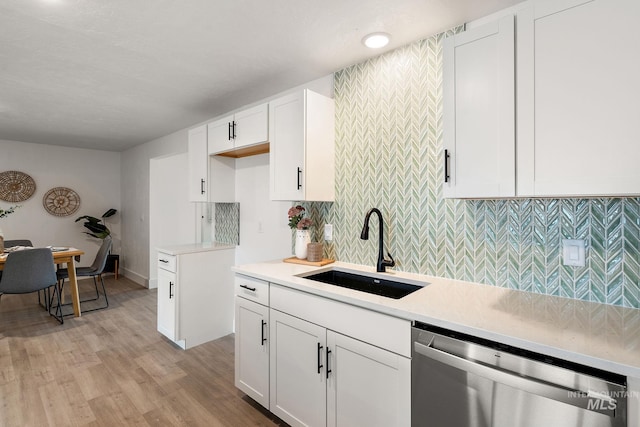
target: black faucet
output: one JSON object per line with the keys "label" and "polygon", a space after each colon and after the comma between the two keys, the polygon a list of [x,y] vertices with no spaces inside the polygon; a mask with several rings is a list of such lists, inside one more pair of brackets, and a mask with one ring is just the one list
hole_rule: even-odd
{"label": "black faucet", "polygon": [[395,261],[391,255],[387,250],[387,256],[391,259],[389,260],[385,259],[383,252],[384,248],[383,237],[383,220],[381,212],[376,208],[372,208],[366,214],[363,227],[360,238],[363,240],[368,240],[369,228],[369,223],[370,217],[372,213],[376,213],[378,215],[379,223],[379,249],[376,272],[385,272],[387,267],[395,267]]}

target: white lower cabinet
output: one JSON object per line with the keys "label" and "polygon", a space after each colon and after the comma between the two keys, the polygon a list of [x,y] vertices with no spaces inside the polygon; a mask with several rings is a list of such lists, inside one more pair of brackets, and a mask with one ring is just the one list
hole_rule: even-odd
{"label": "white lower cabinet", "polygon": [[382,349],[293,316],[271,309],[270,314],[271,326],[270,373],[270,411],[293,426],[410,426],[410,359]]}
{"label": "white lower cabinet", "polygon": [[178,253],[158,252],[157,330],[183,349],[187,349],[232,333],[233,329],[233,276],[230,269],[235,259],[235,252],[233,246],[225,249],[186,253]]}
{"label": "white lower cabinet", "polygon": [[326,372],[325,365],[326,329],[322,327],[275,310],[271,309],[270,314],[271,325],[270,334],[272,341],[270,351],[270,411],[292,426],[325,426],[327,418],[326,406]]}
{"label": "white lower cabinet", "polygon": [[236,296],[235,311],[235,327],[236,331],[235,348],[235,386],[266,408],[269,409],[269,342],[268,337],[269,311],[268,307]]}
{"label": "white lower cabinet", "polygon": [[292,426],[409,426],[411,422],[410,322],[405,320],[241,275],[236,275],[235,282],[236,303],[235,385],[241,390]]}
{"label": "white lower cabinet", "polygon": [[158,270],[158,286],[157,290],[158,296],[157,319],[157,330],[174,342],[176,339],[176,323],[175,319],[176,303],[175,291],[176,279],[176,273],[160,268]]}
{"label": "white lower cabinet", "polygon": [[326,363],[329,372],[327,380],[327,426],[407,426],[411,424],[410,414],[411,410],[410,397],[411,359],[332,331],[327,331],[327,347],[329,351]]}

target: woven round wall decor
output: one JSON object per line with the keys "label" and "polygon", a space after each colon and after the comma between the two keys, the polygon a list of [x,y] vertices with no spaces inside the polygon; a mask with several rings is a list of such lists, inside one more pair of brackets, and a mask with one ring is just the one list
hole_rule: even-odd
{"label": "woven round wall decor", "polygon": [[16,171],[6,171],[1,173],[0,174],[0,199],[9,202],[21,202],[27,200],[35,193],[36,185],[32,177],[22,172]]}
{"label": "woven round wall decor", "polygon": [[46,211],[52,215],[57,216],[68,216],[76,212],[80,206],[80,197],[74,190],[64,187],[55,187],[46,192],[43,198],[43,205]]}

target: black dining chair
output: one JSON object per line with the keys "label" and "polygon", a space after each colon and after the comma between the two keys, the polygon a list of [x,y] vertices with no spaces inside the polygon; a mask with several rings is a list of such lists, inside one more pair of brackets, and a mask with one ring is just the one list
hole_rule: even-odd
{"label": "black dining chair", "polygon": [[[76,277],[92,277],[96,293],[96,297],[82,300],[80,302],[96,301],[100,298],[100,294],[96,278],[99,277],[105,301],[103,306],[90,309],[82,309],[83,313],[107,308],[109,305],[107,294],[102,275],[106,265],[107,257],[112,246],[112,239],[110,235],[104,238],[100,248],[91,266],[87,267],[82,267],[76,268]],[[56,273],[59,284],[59,292],[62,292],[64,280],[69,278],[68,269],[58,269]],[[68,305],[71,303],[63,304],[64,305]],[[71,315],[72,313],[66,314]]]}
{"label": "black dining chair", "polygon": [[[57,279],[51,250],[48,248],[36,248],[34,249],[24,250],[13,252],[8,255],[5,263],[2,277],[0,279],[0,298],[5,294],[24,294],[36,292],[43,290],[50,291],[51,287],[57,288]],[[54,316],[62,325],[64,317],[52,314],[49,309],[50,314]],[[58,291],[58,310],[59,312],[61,303]]]}

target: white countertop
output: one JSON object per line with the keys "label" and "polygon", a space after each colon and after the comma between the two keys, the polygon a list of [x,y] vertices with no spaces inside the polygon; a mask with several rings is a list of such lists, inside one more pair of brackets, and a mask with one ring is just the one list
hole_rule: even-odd
{"label": "white countertop", "polygon": [[212,242],[208,243],[199,243],[189,244],[173,245],[158,247],[156,248],[158,252],[160,252],[171,255],[178,255],[192,253],[221,250],[234,249],[236,248],[236,246],[217,242]]}
{"label": "white countertop", "polygon": [[[513,290],[468,282],[402,272],[375,273],[375,267],[337,262],[320,268],[282,262],[276,261],[236,266],[233,271],[314,294],[403,318],[418,321],[469,334],[624,375],[640,378],[640,309],[635,309]],[[389,279],[428,282],[425,287],[403,298],[396,300],[314,281],[295,276],[315,271],[323,271],[334,267],[376,275]]]}

